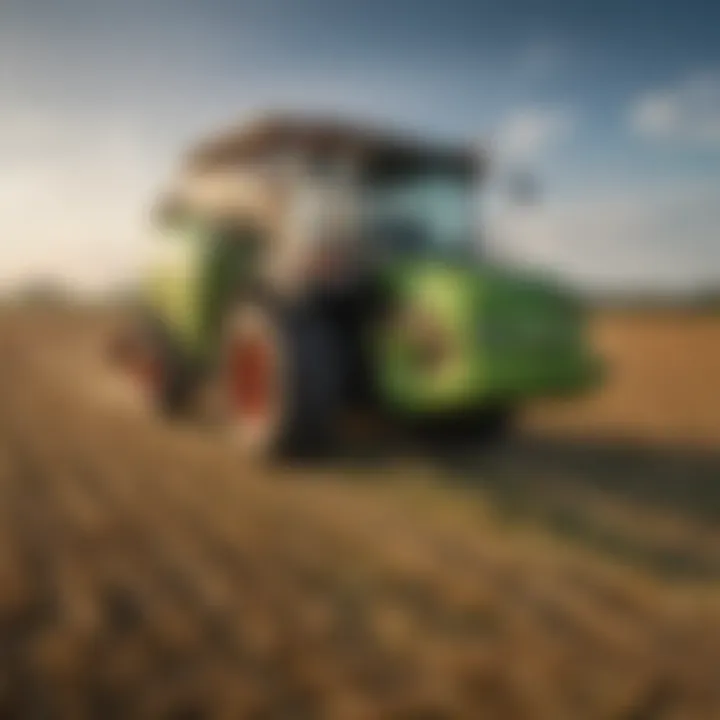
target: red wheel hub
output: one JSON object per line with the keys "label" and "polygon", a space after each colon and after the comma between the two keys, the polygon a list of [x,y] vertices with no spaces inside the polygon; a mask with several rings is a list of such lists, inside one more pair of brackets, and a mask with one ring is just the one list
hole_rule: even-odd
{"label": "red wheel hub", "polygon": [[146,355],[139,358],[135,370],[135,375],[140,385],[145,389],[151,392],[156,391],[160,386],[162,382],[162,366],[158,358],[148,352]]}
{"label": "red wheel hub", "polygon": [[159,391],[163,382],[164,371],[162,363],[159,357],[148,349],[144,349],[133,356],[126,364],[128,373],[131,378],[143,392],[151,396],[155,396]]}
{"label": "red wheel hub", "polygon": [[164,373],[163,364],[156,347],[145,339],[141,339],[137,334],[127,331],[114,338],[109,346],[109,356],[112,363],[131,380],[144,391],[154,393],[162,386]]}
{"label": "red wheel hub", "polygon": [[272,352],[268,343],[260,337],[238,339],[230,353],[229,372],[230,396],[233,412],[251,419],[257,420],[267,416],[271,406],[273,378],[272,367]]}

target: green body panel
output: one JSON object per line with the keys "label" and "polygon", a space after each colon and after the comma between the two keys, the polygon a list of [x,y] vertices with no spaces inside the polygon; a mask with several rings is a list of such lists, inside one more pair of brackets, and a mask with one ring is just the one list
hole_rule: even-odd
{"label": "green body panel", "polygon": [[203,240],[203,229],[200,225],[189,225],[161,230],[155,240],[154,254],[147,270],[141,292],[142,303],[170,329],[173,335],[182,346],[189,348],[197,347],[201,340],[203,312],[202,293],[206,263],[207,244]]}
{"label": "green body panel", "polygon": [[577,303],[557,287],[533,279],[521,278],[491,267],[417,261],[398,265],[387,272],[385,281],[400,313],[419,313],[433,322],[444,348],[440,358],[430,364],[419,361],[412,351],[412,340],[402,328],[403,320],[382,328],[372,340],[379,386],[385,401],[395,408],[417,412],[445,411],[480,405],[485,402],[504,402],[533,396],[577,392],[590,385],[599,377],[598,363],[589,353],[583,337],[583,316]]}
{"label": "green body panel", "polygon": [[158,240],[161,251],[150,265],[142,291],[142,298],[146,307],[163,322],[190,359],[201,360],[211,358],[217,350],[222,320],[226,307],[240,291],[244,282],[252,273],[254,267],[253,243],[241,242],[205,225],[197,223],[184,225],[171,230],[166,230]]}
{"label": "green body panel", "polygon": [[[583,334],[584,321],[578,304],[557,286],[530,278],[523,278],[484,264],[434,261],[416,257],[393,263],[380,272],[380,281],[393,301],[392,317],[378,324],[368,341],[376,383],[384,404],[400,410],[419,413],[447,411],[535,396],[578,392],[598,379],[598,363],[589,353]],[[146,306],[165,323],[189,357],[201,360],[212,358],[218,347],[222,318],[226,308],[255,268],[252,243],[240,242],[200,224],[186,224],[162,235],[158,242],[159,253],[149,270],[143,293]],[[429,318],[442,340],[442,358],[429,364],[417,361],[415,345],[396,316],[406,312]]]}

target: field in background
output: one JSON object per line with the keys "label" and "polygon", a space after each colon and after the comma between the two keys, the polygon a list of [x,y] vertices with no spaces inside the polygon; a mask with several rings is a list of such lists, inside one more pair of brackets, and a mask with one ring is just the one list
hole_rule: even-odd
{"label": "field in background", "polygon": [[684,310],[617,310],[597,313],[592,329],[592,339],[607,363],[607,381],[603,390],[579,402],[557,403],[531,415],[534,426],[543,430],[556,429],[563,433],[584,434],[613,438],[720,449],[720,312]]}
{"label": "field in background", "polygon": [[244,466],[221,440],[194,427],[162,425],[115,402],[97,352],[106,320],[91,314],[13,310],[0,320],[0,716],[63,717],[394,718],[675,719],[720,717],[720,448],[717,399],[720,382],[720,320],[708,316],[607,314],[596,323],[598,342],[612,360],[612,381],[600,395],[571,406],[538,407],[529,413],[526,430],[504,450],[465,458],[372,457],[340,459],[331,466],[262,471]]}

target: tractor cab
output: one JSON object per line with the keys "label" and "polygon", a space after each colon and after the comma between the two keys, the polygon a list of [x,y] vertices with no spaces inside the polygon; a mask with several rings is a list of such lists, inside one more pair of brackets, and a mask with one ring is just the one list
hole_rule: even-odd
{"label": "tractor cab", "polygon": [[407,256],[457,257],[473,255],[476,248],[474,211],[482,160],[470,149],[431,144],[400,134],[326,121],[271,118],[208,140],[190,153],[177,180],[164,202],[183,211],[185,217],[203,218],[209,224],[222,219],[226,227],[254,224],[272,249],[261,270],[275,282],[295,288],[321,281],[339,280],[343,270],[353,275],[357,267]]}

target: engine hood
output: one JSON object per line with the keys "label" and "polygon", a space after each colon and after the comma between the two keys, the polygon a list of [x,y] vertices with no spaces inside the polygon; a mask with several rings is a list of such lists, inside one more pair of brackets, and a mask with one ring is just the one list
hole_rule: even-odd
{"label": "engine hood", "polygon": [[[399,318],[382,342],[385,366],[394,368],[388,375],[391,392],[436,399],[439,404],[515,395],[551,393],[555,388],[572,387],[577,381],[585,358],[584,325],[580,304],[564,287],[545,279],[495,266],[440,262],[407,262],[388,271],[386,281],[395,315]],[[420,337],[416,331],[408,332],[406,318],[414,315],[434,338],[435,354],[410,352]],[[414,362],[416,357],[434,357],[434,366]],[[445,354],[436,350],[445,347]]]}
{"label": "engine hood", "polygon": [[493,316],[497,314],[508,320],[507,314],[511,314],[514,321],[529,325],[533,321],[540,321],[543,315],[558,321],[561,316],[578,322],[580,318],[581,304],[564,286],[547,278],[493,265],[476,265],[457,262],[435,262],[425,261],[398,264],[389,271],[386,278],[394,294],[401,300],[416,302],[442,310],[443,306],[453,306],[456,312],[463,306],[466,311],[476,312],[480,310]]}

